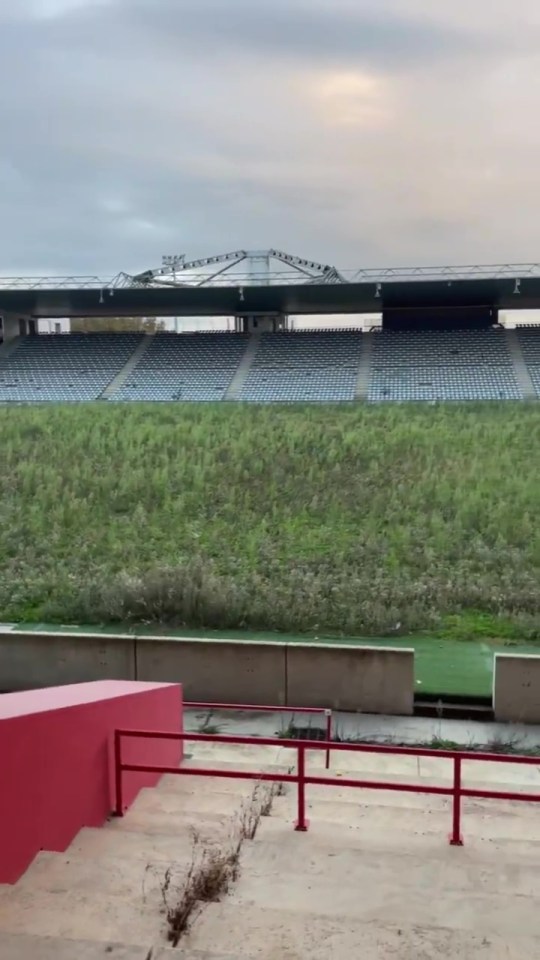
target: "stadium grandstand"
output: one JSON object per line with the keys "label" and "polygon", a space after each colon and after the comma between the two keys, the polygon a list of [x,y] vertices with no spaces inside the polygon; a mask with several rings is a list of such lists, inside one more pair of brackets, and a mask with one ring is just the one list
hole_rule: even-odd
{"label": "stadium grandstand", "polygon": [[[535,310],[540,306],[540,267],[531,264],[501,266],[347,271],[271,250],[251,252],[241,251],[189,262],[183,257],[164,257],[162,267],[134,275],[122,273],[107,281],[96,277],[44,278],[4,278],[0,283],[0,311],[2,315],[2,344],[0,348],[0,403],[88,401],[151,401],[287,403],[298,402],[336,403],[363,400],[370,402],[528,400],[540,398],[540,326],[504,327],[499,311]],[[111,316],[163,317],[163,328],[149,332],[106,332]],[[104,325],[101,332],[69,333],[65,317],[93,316]],[[223,330],[181,332],[185,315],[207,324],[222,318]],[[314,328],[304,327],[310,317]]]}

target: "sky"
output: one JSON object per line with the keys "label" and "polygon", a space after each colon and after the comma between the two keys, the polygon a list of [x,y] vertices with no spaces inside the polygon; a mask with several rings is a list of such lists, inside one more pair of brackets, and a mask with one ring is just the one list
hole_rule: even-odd
{"label": "sky", "polygon": [[163,254],[211,255],[237,249],[275,248],[347,269],[364,267],[540,261],[540,3],[536,0],[45,0],[0,0],[0,274],[115,274],[159,266]]}

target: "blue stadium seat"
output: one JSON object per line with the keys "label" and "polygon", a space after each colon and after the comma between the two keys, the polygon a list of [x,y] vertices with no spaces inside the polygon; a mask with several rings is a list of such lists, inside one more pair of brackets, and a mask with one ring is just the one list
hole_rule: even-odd
{"label": "blue stadium seat", "polygon": [[252,367],[240,393],[239,400],[263,403],[278,402],[341,402],[354,400],[357,382],[362,340],[361,333],[352,330],[263,333]]}
{"label": "blue stadium seat", "polygon": [[76,333],[67,335],[44,335],[23,338],[13,353],[0,361],[0,402],[78,402],[96,400],[125,364],[140,341],[142,335],[135,333],[118,334],[112,333],[95,333],[83,334]]}
{"label": "blue stadium seat", "polygon": [[222,400],[239,364],[246,347],[248,334],[216,333],[188,334],[161,333],[153,337],[148,348],[118,393],[112,399],[118,401],[218,401]]}
{"label": "blue stadium seat", "polygon": [[517,400],[522,398],[503,330],[464,331],[426,331],[382,332],[376,335],[367,400],[371,403],[420,401]]}

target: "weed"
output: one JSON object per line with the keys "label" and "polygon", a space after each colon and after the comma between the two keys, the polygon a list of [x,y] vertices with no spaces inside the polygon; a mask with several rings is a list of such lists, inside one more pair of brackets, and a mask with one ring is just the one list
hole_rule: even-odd
{"label": "weed", "polygon": [[216,901],[228,891],[230,885],[237,877],[240,842],[227,851],[210,848],[204,848],[199,852],[200,838],[195,838],[193,845],[191,862],[181,889],[174,905],[170,906],[170,870],[167,870],[162,885],[162,894],[165,906],[168,925],[168,940],[176,947],[180,939],[189,929],[202,904]]}
{"label": "weed", "polygon": [[516,735],[498,736],[483,744],[471,740],[466,744],[461,743],[435,735],[429,740],[413,742],[405,741],[393,736],[376,736],[366,737],[359,734],[347,736],[336,736],[336,741],[354,744],[377,745],[427,749],[437,751],[483,753],[495,753],[503,755],[518,755],[536,757],[540,757],[540,745],[528,746],[524,744],[521,738]]}
{"label": "weed", "polygon": [[540,405],[482,404],[436,406],[262,407],[243,405],[108,405],[0,407],[3,483],[0,492],[0,619],[47,622],[147,624],[210,629],[261,630],[353,637],[384,636],[424,631],[444,637],[512,642],[540,638],[540,499],[536,493],[540,463]]}
{"label": "weed", "polygon": [[210,709],[198,723],[196,729],[198,733],[213,735],[217,735],[223,732],[225,725],[224,723],[217,723],[213,722],[213,711]]}
{"label": "weed", "polygon": [[172,873],[170,867],[166,870],[161,886],[161,892],[168,923],[168,938],[174,948],[189,930],[204,903],[218,902],[238,878],[240,866],[240,856],[243,842],[254,838],[262,816],[270,816],[273,798],[276,794],[274,783],[269,787],[264,783],[256,783],[251,796],[242,807],[233,828],[233,833],[224,850],[203,845],[199,832],[193,831],[192,850],[189,868],[181,887],[172,904]]}

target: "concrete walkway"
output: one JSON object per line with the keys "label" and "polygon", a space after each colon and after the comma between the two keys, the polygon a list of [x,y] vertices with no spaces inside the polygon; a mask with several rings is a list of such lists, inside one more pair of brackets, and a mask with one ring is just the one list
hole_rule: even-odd
{"label": "concrete walkway", "polygon": [[[342,740],[353,739],[392,744],[431,745],[434,741],[456,744],[465,748],[475,745],[493,748],[496,744],[510,744],[513,750],[538,748],[540,757],[540,726],[466,721],[413,717],[389,717],[333,712],[333,727],[336,735]],[[242,735],[272,737],[285,734],[291,722],[298,726],[322,730],[325,726],[325,718],[321,715],[283,713],[228,711],[216,711],[209,714],[199,710],[185,710],[185,730],[193,732],[204,732],[205,726],[210,725],[211,732],[233,735]]]}

